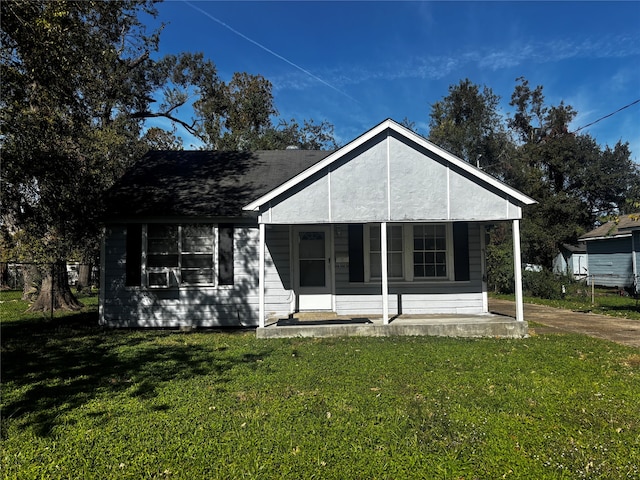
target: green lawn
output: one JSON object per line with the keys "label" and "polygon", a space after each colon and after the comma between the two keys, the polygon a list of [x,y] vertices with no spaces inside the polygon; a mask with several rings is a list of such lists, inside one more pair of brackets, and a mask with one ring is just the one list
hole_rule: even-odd
{"label": "green lawn", "polygon": [[2,479],[193,479],[210,478],[371,479],[436,478],[440,479],[561,478],[623,479],[640,477],[640,350],[578,335],[541,335],[522,340],[428,338],[424,337],[256,340],[254,331],[201,332],[112,330],[97,328],[95,297],[85,299],[86,311],[49,320],[22,313],[27,305],[4,292],[0,295],[2,322]]}
{"label": "green lawn", "polygon": [[[616,295],[612,290],[599,289],[596,293],[594,303],[592,303],[590,293],[585,293],[585,289],[578,293],[571,292],[563,299],[548,299],[526,296],[524,298],[525,303],[530,303],[544,305],[576,311],[583,312],[587,312],[631,319],[640,320],[640,304],[633,297]],[[514,295],[495,294],[491,294],[492,297],[514,301]]]}

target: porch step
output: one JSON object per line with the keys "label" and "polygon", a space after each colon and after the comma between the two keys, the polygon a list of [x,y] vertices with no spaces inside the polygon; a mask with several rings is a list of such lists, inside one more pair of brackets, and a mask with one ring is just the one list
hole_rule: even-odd
{"label": "porch step", "polygon": [[338,317],[337,313],[332,311],[306,311],[302,312],[297,312],[289,316],[290,319],[300,321],[328,320],[337,319]]}

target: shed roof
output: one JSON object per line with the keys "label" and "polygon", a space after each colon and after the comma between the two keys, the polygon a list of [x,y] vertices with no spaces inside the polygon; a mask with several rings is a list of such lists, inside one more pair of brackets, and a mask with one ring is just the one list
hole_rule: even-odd
{"label": "shed roof", "polygon": [[198,216],[209,217],[246,215],[242,207],[270,191],[329,155],[330,151],[288,150],[274,151],[240,152],[202,151],[151,151],[132,166],[109,191],[106,198],[106,219],[153,216]]}
{"label": "shed roof", "polygon": [[633,214],[623,215],[614,220],[609,221],[603,224],[582,236],[579,240],[591,240],[624,236],[630,235],[632,230],[640,229],[640,213],[635,213]]}
{"label": "shed roof", "polygon": [[580,242],[576,245],[575,245],[564,243],[562,244],[562,248],[568,252],[574,254],[578,254],[585,253],[587,252],[586,245],[584,242]]}

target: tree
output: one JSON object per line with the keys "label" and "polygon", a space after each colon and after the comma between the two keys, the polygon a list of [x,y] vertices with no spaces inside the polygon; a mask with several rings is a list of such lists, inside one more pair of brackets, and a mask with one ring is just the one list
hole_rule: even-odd
{"label": "tree", "polygon": [[[84,1],[8,0],[0,3],[2,22],[0,26],[0,75],[3,80],[0,101],[0,134],[3,164],[0,204],[4,222],[10,218],[16,225],[15,231],[31,242],[32,261],[54,266],[43,270],[44,281],[52,288],[43,287],[33,308],[79,308],[67,285],[65,260],[73,253],[84,264],[96,262],[98,252],[100,201],[104,193],[127,168],[150,148],[182,148],[175,134],[176,125],[202,138],[209,147],[251,150],[264,143],[265,133],[272,129],[271,116],[276,114],[270,83],[260,76],[237,73],[227,85],[218,78],[214,64],[199,53],[185,53],[156,58],[160,30],[148,34],[139,16],[157,14],[153,0]],[[316,145],[326,142],[327,125],[306,124],[295,131],[301,144]],[[145,130],[145,120],[161,117],[174,125],[169,132],[154,128]],[[196,115],[186,121],[184,109]]]}
{"label": "tree", "polygon": [[277,126],[268,127],[256,143],[257,150],[275,150],[295,147],[304,150],[334,150],[338,148],[337,144],[334,137],[334,129],[333,125],[326,121],[317,124],[312,120],[304,120],[301,127],[296,120],[292,119],[290,121],[280,120]]}
{"label": "tree", "polygon": [[498,108],[500,97],[494,94],[492,90],[485,86],[481,88],[472,83],[469,78],[449,87],[449,94],[440,101],[433,104],[430,112],[429,133],[429,140],[472,164],[481,166],[486,170],[494,171],[504,155],[504,151],[509,143]]}
{"label": "tree", "polygon": [[588,135],[571,133],[568,126],[577,113],[572,107],[561,102],[558,106],[546,106],[542,85],[531,90],[526,79],[519,78],[510,103],[516,110],[514,116],[509,119],[509,125],[519,142],[516,152],[522,165],[528,166],[527,181],[516,186],[537,200],[538,204],[525,210],[523,225],[523,256],[529,262],[549,267],[561,243],[575,243],[580,235],[593,227],[594,222],[599,215],[616,213],[624,210],[627,198],[634,195],[633,189],[638,180],[637,168],[630,159],[628,145],[620,143],[612,149],[607,146],[604,150]]}
{"label": "tree", "polygon": [[252,75],[245,73],[235,73],[228,85],[223,82],[217,87],[216,95],[203,96],[193,104],[197,115],[197,135],[204,141],[204,148],[219,150],[234,150],[247,151],[283,149],[294,146],[301,149],[337,149],[333,125],[325,120],[318,124],[311,120],[304,120],[301,126],[294,118],[289,121],[280,119],[276,124],[273,119],[279,114],[274,103],[271,82],[260,75]]}
{"label": "tree", "polygon": [[[522,253],[524,261],[549,267],[561,243],[574,243],[582,233],[591,229],[599,216],[635,211],[640,203],[640,177],[637,166],[631,161],[628,144],[620,142],[612,148],[607,145],[603,150],[590,135],[569,132],[569,125],[576,115],[574,108],[561,102],[557,105],[546,105],[542,86],[531,87],[526,79],[522,77],[517,79],[510,101],[513,112],[505,121],[498,112],[499,98],[488,87],[480,88],[467,79],[449,87],[449,94],[431,107],[429,139],[467,161],[480,167],[535,199],[538,203],[525,209],[522,225]],[[510,247],[506,246],[502,229],[493,227],[488,247],[489,269],[495,282],[504,284],[504,273],[498,265]]]}
{"label": "tree", "polygon": [[[581,179],[584,186],[584,197],[590,211],[597,217],[607,217],[619,214],[626,214],[637,212],[640,208],[640,171],[638,165],[631,160],[631,153],[629,149],[629,144],[620,141],[612,148],[607,146],[597,155],[593,155],[586,159]],[[586,138],[595,143],[591,137]]]}
{"label": "tree", "polygon": [[[54,266],[43,269],[44,283],[33,309],[76,308],[80,306],[71,293],[66,280],[66,258],[75,250],[88,257],[95,257],[97,250],[99,203],[102,193],[149,147],[140,138],[144,119],[161,116],[192,130],[193,124],[180,119],[176,110],[187,104],[190,91],[206,96],[219,84],[213,63],[204,61],[199,54],[186,54],[153,60],[150,54],[157,49],[158,31],[148,35],[137,15],[144,14],[155,15],[154,2],[145,0],[125,0],[112,2],[90,1],[5,1],[0,4],[2,19],[0,35],[2,46],[0,61],[2,84],[0,123],[3,165],[1,205],[3,216],[11,216],[26,238],[37,239],[41,248],[33,248],[33,260]],[[162,91],[159,102],[152,98]]]}
{"label": "tree", "polygon": [[403,126],[407,128],[412,131],[417,133],[417,127],[415,122],[411,121],[408,117],[404,117],[404,119],[399,123]]}
{"label": "tree", "polygon": [[271,125],[271,116],[278,114],[273,102],[272,87],[271,83],[260,75],[252,75],[245,73],[235,73],[228,84],[221,83],[216,95],[206,95],[194,103],[194,108],[201,119],[196,133],[204,140],[206,148],[217,150],[233,150],[248,151],[255,150],[256,142]]}
{"label": "tree", "polygon": [[175,131],[169,132],[157,127],[151,127],[144,133],[143,140],[151,150],[183,150],[183,143],[180,137],[176,136]]}

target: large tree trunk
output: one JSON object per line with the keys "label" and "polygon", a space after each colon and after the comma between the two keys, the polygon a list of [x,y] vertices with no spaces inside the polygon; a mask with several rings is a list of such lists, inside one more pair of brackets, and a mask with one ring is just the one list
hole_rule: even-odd
{"label": "large tree trunk", "polygon": [[66,261],[58,261],[51,266],[50,271],[44,275],[41,288],[37,298],[28,311],[53,311],[61,309],[68,310],[79,310],[84,306],[76,299],[71,290],[68,283],[68,278],[66,265]]}
{"label": "large tree trunk", "polygon": [[9,280],[9,270],[8,263],[4,262],[0,262],[0,289],[2,290],[6,290],[10,289]]}
{"label": "large tree trunk", "polygon": [[23,279],[23,291],[22,300],[31,301],[33,296],[35,296],[38,292],[37,286],[40,282],[41,276],[39,271],[37,265],[33,264],[25,264],[21,267]]}
{"label": "large tree trunk", "polygon": [[78,278],[76,288],[77,288],[77,292],[81,292],[91,286],[91,274],[93,265],[89,263],[90,264],[79,264],[78,269]]}

